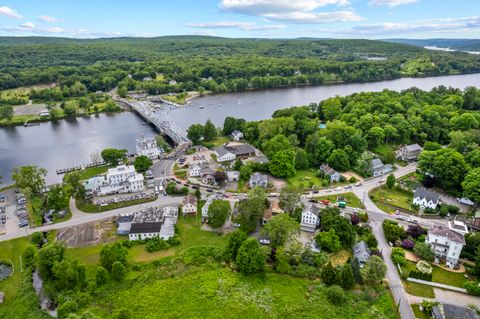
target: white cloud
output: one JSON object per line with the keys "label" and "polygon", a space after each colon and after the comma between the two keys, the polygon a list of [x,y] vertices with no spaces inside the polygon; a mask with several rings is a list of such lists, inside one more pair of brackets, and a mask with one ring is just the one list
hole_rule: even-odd
{"label": "white cloud", "polygon": [[1,7],[0,8],[0,15],[16,19],[21,19],[24,17],[16,11],[7,6],[3,6]]}
{"label": "white cloud", "polygon": [[187,26],[192,28],[209,29],[239,29],[247,31],[256,31],[275,30],[282,29],[286,27],[285,25],[260,25],[253,23],[246,22],[226,21],[220,21],[222,22],[202,23],[188,23]]}
{"label": "white cloud", "polygon": [[21,33],[26,32],[31,33],[48,34],[52,34],[65,33],[66,31],[65,29],[57,27],[52,27],[48,28],[38,27],[34,24],[31,22],[27,22],[16,26],[5,26],[1,28],[2,30],[13,33]]}
{"label": "white cloud", "polygon": [[395,7],[401,5],[415,3],[419,1],[417,0],[373,0],[369,2],[370,7],[371,6],[382,6]]}
{"label": "white cloud", "polygon": [[342,22],[363,20],[364,19],[352,10],[345,10],[325,12],[315,11],[318,9],[329,5],[342,6],[350,5],[350,0],[259,0],[222,0],[219,5],[221,10],[236,13],[267,18],[267,19],[277,21],[282,21],[294,23],[323,23]]}
{"label": "white cloud", "polygon": [[74,37],[85,38],[102,38],[115,37],[122,36],[122,33],[118,32],[103,32],[93,31],[86,29],[76,29],[78,30],[73,30],[72,33]]}
{"label": "white cloud", "polygon": [[31,22],[25,22],[27,23],[20,24],[19,27],[27,29],[31,29],[35,28],[35,24],[34,24]]}
{"label": "white cloud", "polygon": [[62,22],[62,20],[56,18],[51,16],[45,15],[41,15],[43,16],[38,17],[38,20],[49,23]]}

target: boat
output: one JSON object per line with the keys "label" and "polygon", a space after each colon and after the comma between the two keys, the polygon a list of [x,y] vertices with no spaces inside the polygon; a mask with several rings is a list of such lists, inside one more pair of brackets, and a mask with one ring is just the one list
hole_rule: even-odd
{"label": "boat", "polygon": [[204,109],[204,106],[202,105],[198,107],[201,109]]}
{"label": "boat", "polygon": [[218,105],[219,108],[224,107],[222,105]]}

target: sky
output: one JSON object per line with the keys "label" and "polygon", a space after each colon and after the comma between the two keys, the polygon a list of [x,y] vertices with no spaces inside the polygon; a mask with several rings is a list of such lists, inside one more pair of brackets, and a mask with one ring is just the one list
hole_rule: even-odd
{"label": "sky", "polygon": [[313,37],[318,38],[460,38],[480,38],[480,0],[178,0],[174,1],[158,0],[0,0],[0,36],[49,36],[87,38],[136,36],[145,37],[172,35],[205,35],[229,37],[280,38]]}

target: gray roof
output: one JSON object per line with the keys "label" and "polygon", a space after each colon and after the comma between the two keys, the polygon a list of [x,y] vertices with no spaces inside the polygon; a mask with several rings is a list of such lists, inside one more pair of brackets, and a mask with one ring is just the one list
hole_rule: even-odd
{"label": "gray roof", "polygon": [[376,169],[381,168],[385,165],[383,163],[380,159],[376,158],[374,159],[372,159],[371,163],[372,169]]}
{"label": "gray roof", "polygon": [[371,254],[371,252],[368,246],[365,241],[361,241],[356,244],[352,248],[354,256],[358,258],[360,256],[367,254],[368,254],[369,257]]}
{"label": "gray roof", "polygon": [[410,152],[421,151],[422,149],[422,147],[420,145],[416,144],[412,144],[410,145],[406,145],[405,147],[406,151]]}
{"label": "gray roof", "polygon": [[233,153],[231,151],[226,148],[224,147],[226,146],[221,146],[219,147],[215,150],[215,151],[219,157],[221,157],[229,153]]}
{"label": "gray roof", "polygon": [[435,192],[422,187],[420,188],[415,189],[414,193],[414,197],[424,198],[428,201],[432,200],[433,202],[437,202],[440,200],[440,196],[439,194]]}
{"label": "gray roof", "polygon": [[149,222],[145,223],[134,223],[131,225],[130,232],[131,234],[150,233],[159,233],[161,228],[162,223],[160,222]]}
{"label": "gray roof", "polygon": [[305,208],[304,212],[307,211],[308,211],[317,216],[318,216],[320,212],[320,208],[319,207],[315,205],[311,205],[309,208]]}
{"label": "gray roof", "polygon": [[433,306],[432,311],[435,319],[479,319],[480,317],[473,309],[468,308],[455,305],[447,304],[441,304]]}
{"label": "gray roof", "polygon": [[239,144],[237,145],[225,145],[224,147],[229,151],[234,154],[238,156],[253,154],[255,154],[255,148],[252,146],[248,144]]}
{"label": "gray roof", "polygon": [[323,164],[320,166],[320,170],[324,172],[326,174],[331,176],[337,173],[337,171],[332,168],[328,165],[327,164]]}
{"label": "gray roof", "polygon": [[465,240],[463,235],[452,230],[451,230],[447,227],[440,225],[432,225],[429,230],[429,234],[446,237],[451,241],[452,241],[465,245]]}
{"label": "gray roof", "polygon": [[233,130],[235,131],[232,131],[231,135],[234,136],[238,136],[236,135],[240,136],[243,136],[243,133],[242,132],[238,130]]}
{"label": "gray roof", "polygon": [[253,174],[252,175],[250,178],[250,182],[263,182],[263,181],[267,182],[268,180],[267,175],[262,174],[258,172],[257,172]]}
{"label": "gray roof", "polygon": [[197,203],[197,198],[193,195],[189,194],[191,195],[187,195],[183,200],[183,204],[185,205],[188,204],[195,205],[196,207]]}

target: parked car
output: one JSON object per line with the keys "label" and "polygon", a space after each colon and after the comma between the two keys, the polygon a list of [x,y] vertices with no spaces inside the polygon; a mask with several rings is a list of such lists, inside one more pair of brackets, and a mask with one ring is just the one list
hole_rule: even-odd
{"label": "parked car", "polygon": [[264,239],[266,238],[262,239],[259,240],[260,244],[264,245],[268,245],[272,242],[268,239]]}

